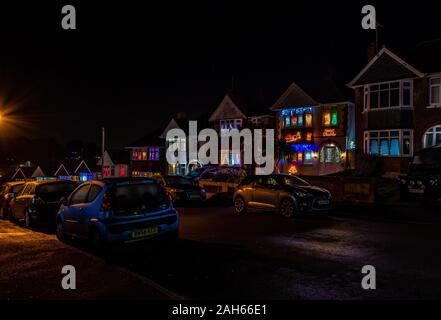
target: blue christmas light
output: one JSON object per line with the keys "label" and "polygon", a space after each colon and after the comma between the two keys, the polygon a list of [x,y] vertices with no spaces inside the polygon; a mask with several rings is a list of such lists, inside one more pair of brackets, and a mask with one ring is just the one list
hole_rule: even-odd
{"label": "blue christmas light", "polygon": [[317,150],[317,146],[313,144],[306,144],[303,143],[299,144],[294,144],[290,145],[290,146],[292,150],[297,152],[304,151],[315,151]]}
{"label": "blue christmas light", "polygon": [[287,107],[282,110],[281,113],[282,116],[286,116],[294,114],[298,114],[311,113],[313,112],[313,107],[311,106],[307,106],[309,107]]}

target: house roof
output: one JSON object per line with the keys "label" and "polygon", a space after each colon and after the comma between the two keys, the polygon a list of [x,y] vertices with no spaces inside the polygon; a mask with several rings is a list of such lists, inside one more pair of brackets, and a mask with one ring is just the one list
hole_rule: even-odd
{"label": "house roof", "polygon": [[421,77],[425,74],[386,47],[383,47],[370,61],[357,75],[348,85],[350,87],[354,87],[370,83],[384,82],[407,78]]}
{"label": "house roof", "polygon": [[164,146],[164,140],[160,136],[165,128],[161,127],[152,131],[143,137],[131,143],[127,148],[136,147],[147,147],[160,146]]}
{"label": "house roof", "polygon": [[334,81],[326,78],[319,79],[305,80],[299,82],[293,82],[271,107],[270,110],[274,111],[278,110],[282,107],[296,107],[315,106],[321,104],[346,102],[350,100],[349,98],[350,94],[347,90],[336,85]]}

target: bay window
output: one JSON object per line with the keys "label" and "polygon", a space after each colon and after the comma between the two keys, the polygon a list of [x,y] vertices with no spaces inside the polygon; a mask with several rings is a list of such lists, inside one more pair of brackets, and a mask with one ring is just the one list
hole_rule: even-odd
{"label": "bay window", "polygon": [[412,80],[402,80],[400,81],[389,82],[385,83],[373,84],[365,86],[364,91],[364,110],[377,110],[390,108],[407,107],[412,107]]}
{"label": "bay window", "polygon": [[441,144],[441,125],[437,125],[428,129],[425,133],[424,136],[423,144],[424,148],[430,147]]}
{"label": "bay window", "polygon": [[388,130],[370,131],[366,131],[364,137],[365,141],[364,146],[365,153],[373,155],[382,156],[388,156],[392,157],[401,156],[412,156],[413,134],[412,130],[402,129],[398,129],[396,130]]}

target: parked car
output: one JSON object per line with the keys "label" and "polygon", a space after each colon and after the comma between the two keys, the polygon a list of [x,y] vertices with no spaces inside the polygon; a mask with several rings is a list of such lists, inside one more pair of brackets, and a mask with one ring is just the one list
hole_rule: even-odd
{"label": "parked car", "polygon": [[111,243],[122,242],[126,243],[155,238],[177,239],[179,224],[179,217],[163,187],[153,179],[135,178],[114,178],[100,181],[94,180],[81,184],[64,202],[57,215],[56,221],[57,225],[56,232],[57,238],[63,241],[73,238],[78,238],[90,240],[95,249],[99,250]]}
{"label": "parked car", "polygon": [[27,182],[20,191],[13,199],[10,204],[11,210],[11,220],[24,220],[26,227],[30,227],[35,225],[39,222],[54,222],[56,213],[60,206],[60,200],[71,193],[77,185],[76,182],[64,180],[49,180],[47,181],[37,181]]}
{"label": "parked car", "polygon": [[194,185],[190,179],[180,176],[170,176],[165,176],[165,187],[169,189],[169,193],[171,194],[173,202],[183,204],[190,202],[204,202],[206,199],[206,194],[204,189],[197,185]]}
{"label": "parked car", "polygon": [[248,208],[257,208],[278,210],[284,217],[290,217],[299,212],[310,211],[319,211],[331,209],[331,193],[326,189],[310,185],[308,182],[296,176],[283,174],[274,174],[267,176],[247,176],[240,184],[233,195],[234,211],[239,214],[246,212]]}
{"label": "parked car", "polygon": [[7,182],[2,185],[0,189],[0,216],[4,219],[9,219],[10,211],[10,202],[14,197],[22,188],[25,184],[25,182]]}
{"label": "parked car", "polygon": [[400,183],[400,195],[403,200],[406,200],[414,198],[425,199],[441,199],[441,146],[436,146],[424,149],[423,149],[415,153],[409,166],[408,173],[399,177]]}

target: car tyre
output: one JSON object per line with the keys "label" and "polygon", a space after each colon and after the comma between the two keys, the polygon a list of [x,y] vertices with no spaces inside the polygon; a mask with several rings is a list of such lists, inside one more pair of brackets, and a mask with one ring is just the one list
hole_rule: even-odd
{"label": "car tyre", "polygon": [[291,218],[295,213],[296,210],[294,202],[290,199],[282,199],[281,203],[280,204],[280,212],[282,215],[283,216],[287,218]]}
{"label": "car tyre", "polygon": [[246,203],[243,197],[239,196],[234,199],[234,212],[237,214],[242,214],[246,213],[247,209]]}

